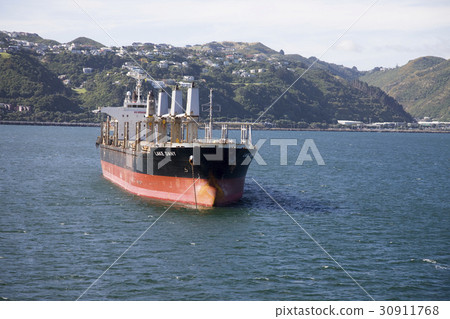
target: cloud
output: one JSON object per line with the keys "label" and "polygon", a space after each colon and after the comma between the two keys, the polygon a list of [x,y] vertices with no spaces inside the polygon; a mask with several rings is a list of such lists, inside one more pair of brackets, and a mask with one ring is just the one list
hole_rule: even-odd
{"label": "cloud", "polygon": [[339,50],[349,52],[361,52],[363,48],[354,41],[349,39],[345,39],[337,43],[336,48],[336,50]]}

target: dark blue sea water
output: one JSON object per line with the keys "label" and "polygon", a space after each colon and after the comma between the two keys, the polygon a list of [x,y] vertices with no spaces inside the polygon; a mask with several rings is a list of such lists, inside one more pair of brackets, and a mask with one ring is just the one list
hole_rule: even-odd
{"label": "dark blue sea water", "polygon": [[[77,300],[82,294],[81,300],[371,300],[370,296],[377,300],[450,300],[450,134],[359,133],[335,132],[280,132],[254,131],[253,140],[268,139],[259,151],[267,165],[252,164],[249,170],[243,199],[234,206],[197,211],[191,208],[159,203],[141,199],[125,192],[102,178],[98,151],[94,145],[99,128],[0,126],[0,298],[10,300]],[[326,165],[319,166],[314,159],[301,165],[294,165],[305,139],[312,139]],[[280,165],[280,146],[270,145],[270,139],[286,138],[297,146],[287,146],[287,165]],[[283,208],[278,206],[257,184],[261,185]]]}

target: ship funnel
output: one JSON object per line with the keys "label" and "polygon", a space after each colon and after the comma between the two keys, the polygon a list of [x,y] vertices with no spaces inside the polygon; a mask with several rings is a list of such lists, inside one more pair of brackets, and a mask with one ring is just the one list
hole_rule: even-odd
{"label": "ship funnel", "polygon": [[196,89],[192,83],[192,87],[188,89],[187,96],[187,98],[186,115],[191,116],[199,116],[199,91],[197,87]]}
{"label": "ship funnel", "polygon": [[168,112],[168,96],[166,92],[165,91],[161,91],[159,92],[158,101],[157,116],[161,116],[167,114]]}
{"label": "ship funnel", "polygon": [[148,94],[147,99],[147,104],[146,117],[153,116],[155,113],[155,101],[154,96],[152,91],[151,90]]}
{"label": "ship funnel", "polygon": [[184,111],[182,105],[182,91],[178,89],[178,86],[176,86],[176,87],[172,92],[171,108],[170,113],[171,116],[175,116],[178,114],[184,113]]}

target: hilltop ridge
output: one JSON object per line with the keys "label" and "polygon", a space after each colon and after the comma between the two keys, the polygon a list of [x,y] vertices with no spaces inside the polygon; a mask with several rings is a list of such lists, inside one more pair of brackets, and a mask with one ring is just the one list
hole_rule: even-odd
{"label": "hilltop ridge", "polygon": [[106,46],[98,42],[86,37],[79,37],[75,39],[67,43],[81,46],[86,46],[93,47],[99,49]]}
{"label": "hilltop ridge", "polygon": [[229,51],[230,53],[235,52],[243,54],[265,54],[270,55],[279,53],[259,42],[254,42],[250,43],[244,42],[239,42],[227,41],[217,42],[213,42],[207,43],[200,46],[200,50],[206,50],[211,49],[218,50]]}

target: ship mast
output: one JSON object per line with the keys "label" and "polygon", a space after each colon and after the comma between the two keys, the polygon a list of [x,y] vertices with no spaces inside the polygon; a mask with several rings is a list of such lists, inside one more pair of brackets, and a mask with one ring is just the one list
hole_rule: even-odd
{"label": "ship mast", "polygon": [[208,139],[211,140],[212,138],[212,112],[213,108],[212,103],[212,94],[213,90],[211,87],[210,92],[210,96],[209,94],[210,99],[210,103],[209,116],[209,134]]}
{"label": "ship mast", "polygon": [[146,78],[146,75],[134,70],[127,73],[127,76],[129,76],[135,79],[136,79],[136,83],[137,103],[141,103],[141,90],[142,80]]}

